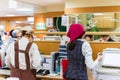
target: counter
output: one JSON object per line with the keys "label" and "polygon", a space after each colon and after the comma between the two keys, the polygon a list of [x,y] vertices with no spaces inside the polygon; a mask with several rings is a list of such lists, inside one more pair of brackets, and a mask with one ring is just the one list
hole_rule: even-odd
{"label": "counter", "polygon": [[38,45],[39,51],[40,51],[45,55],[50,55],[51,52],[55,52],[58,51],[59,46],[60,42],[61,41],[49,41],[37,40],[38,41],[33,41]]}
{"label": "counter", "polygon": [[[59,75],[55,76],[46,75],[44,76],[40,75],[36,75],[37,77],[38,78],[43,79],[56,80],[62,80],[63,79],[62,76]],[[2,70],[4,69],[0,69],[0,76],[2,77],[6,77],[4,78],[9,77],[10,73],[10,70],[4,70],[6,69]]]}
{"label": "counter", "polygon": [[[98,57],[97,56],[98,53],[104,51],[102,50],[109,47],[110,48],[120,48],[120,42],[98,42],[92,41],[90,42],[89,42],[92,49],[93,53],[92,55],[94,60]],[[58,51],[59,46],[60,42],[61,41],[47,41],[39,40],[35,40],[37,41],[33,41],[38,45],[39,50],[42,52],[43,52],[44,55],[50,55],[50,52],[52,52],[56,51],[54,52]]]}

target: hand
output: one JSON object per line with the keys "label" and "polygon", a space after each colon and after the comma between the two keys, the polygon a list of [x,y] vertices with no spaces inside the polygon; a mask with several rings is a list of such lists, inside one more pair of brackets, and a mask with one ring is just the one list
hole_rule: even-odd
{"label": "hand", "polygon": [[103,55],[98,55],[98,57],[97,58],[99,62],[102,61],[103,57]]}
{"label": "hand", "polygon": [[102,53],[98,53],[98,54],[97,58],[99,62],[102,61],[103,57],[103,54]]}

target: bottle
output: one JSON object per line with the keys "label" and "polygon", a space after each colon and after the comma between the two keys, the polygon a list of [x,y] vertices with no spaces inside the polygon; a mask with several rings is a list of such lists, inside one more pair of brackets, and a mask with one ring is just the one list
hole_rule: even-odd
{"label": "bottle", "polygon": [[58,58],[57,57],[56,64],[56,71],[55,71],[58,75],[60,72],[60,63]]}

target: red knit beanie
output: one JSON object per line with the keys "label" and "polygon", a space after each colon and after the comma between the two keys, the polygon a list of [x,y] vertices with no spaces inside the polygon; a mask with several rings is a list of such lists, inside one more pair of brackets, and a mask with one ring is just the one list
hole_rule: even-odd
{"label": "red knit beanie", "polygon": [[83,26],[84,25],[79,24],[72,24],[72,26],[71,24],[68,32],[67,35],[70,39],[70,42],[72,42],[77,39],[80,38],[82,38],[83,34],[84,36],[85,30]]}

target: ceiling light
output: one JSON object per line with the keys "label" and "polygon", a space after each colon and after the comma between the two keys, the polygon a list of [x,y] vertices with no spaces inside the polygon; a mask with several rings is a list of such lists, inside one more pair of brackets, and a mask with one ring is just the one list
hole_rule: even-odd
{"label": "ceiling light", "polygon": [[34,21],[34,17],[28,17],[27,20],[29,22],[33,22]]}
{"label": "ceiling light", "polygon": [[4,15],[6,16],[10,16],[8,17],[12,16],[16,16],[14,15]]}
{"label": "ceiling light", "polygon": [[15,23],[19,23],[17,24],[22,23],[23,23],[23,21],[15,21]]}
{"label": "ceiling light", "polygon": [[103,15],[103,13],[94,13],[94,15],[98,16],[99,15]]}
{"label": "ceiling light", "polygon": [[15,10],[22,11],[34,11],[32,9],[26,8],[20,8]]}
{"label": "ceiling light", "polygon": [[17,8],[17,1],[15,0],[9,0],[9,8]]}

